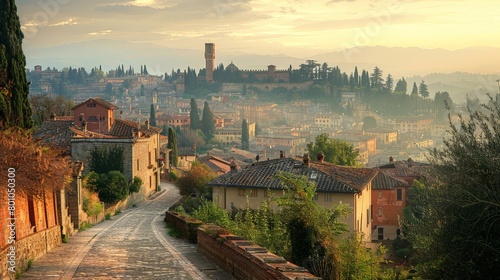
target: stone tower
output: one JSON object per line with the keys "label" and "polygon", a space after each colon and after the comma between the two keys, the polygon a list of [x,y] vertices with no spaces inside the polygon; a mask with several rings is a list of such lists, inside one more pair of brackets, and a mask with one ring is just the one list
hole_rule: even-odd
{"label": "stone tower", "polygon": [[213,43],[205,43],[205,49],[206,69],[206,80],[210,82],[213,81],[214,62],[215,58],[215,44]]}

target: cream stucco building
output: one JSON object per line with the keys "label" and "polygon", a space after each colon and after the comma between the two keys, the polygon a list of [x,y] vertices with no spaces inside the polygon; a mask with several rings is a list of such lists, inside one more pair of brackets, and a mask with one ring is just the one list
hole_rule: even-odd
{"label": "cream stucco building", "polygon": [[349,205],[353,208],[351,214],[343,220],[348,226],[351,231],[362,232],[366,242],[371,240],[371,183],[377,172],[376,170],[363,168],[344,167],[322,162],[323,161],[313,162],[306,157],[302,160],[290,158],[283,158],[258,162],[243,170],[234,170],[211,181],[208,185],[212,187],[214,203],[229,211],[233,208],[242,209],[246,208],[248,199],[250,207],[256,209],[270,194],[275,197],[282,196],[284,189],[280,182],[275,175],[280,171],[287,172],[306,177],[315,182],[317,189],[316,202],[325,207],[330,207],[341,202]]}

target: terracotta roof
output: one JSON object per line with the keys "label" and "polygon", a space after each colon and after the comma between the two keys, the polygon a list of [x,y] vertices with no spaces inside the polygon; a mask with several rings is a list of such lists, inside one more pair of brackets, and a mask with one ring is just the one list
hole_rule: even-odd
{"label": "terracotta roof", "polygon": [[145,124],[140,124],[132,121],[120,119],[116,119],[113,124],[108,134],[117,137],[132,138],[134,134],[140,131],[147,137],[160,133],[162,129],[155,127],[151,126],[150,125],[148,129]]}
{"label": "terracotta roof", "polygon": [[108,109],[110,109],[115,110],[119,108],[115,105],[109,102],[108,102],[101,98],[97,97],[93,98],[91,98],[86,101],[79,104],[73,107],[72,110],[73,110],[81,106],[90,102],[93,102],[98,104]]}
{"label": "terracotta roof", "polygon": [[426,177],[430,170],[430,165],[426,163],[421,163],[410,160],[408,161],[395,161],[391,163],[383,165],[377,167],[377,169],[387,175],[395,177]]}
{"label": "terracotta roof", "polygon": [[41,144],[52,147],[60,148],[66,151],[68,154],[71,153],[71,147],[70,142],[72,138],[76,133],[69,128],[73,125],[73,120],[53,120],[45,121],[37,131],[33,135],[33,139],[41,141]]}
{"label": "terracotta roof", "polygon": [[372,189],[375,190],[389,190],[393,189],[397,187],[408,187],[409,185],[406,181],[400,180],[393,177],[385,174],[381,172],[379,172],[372,182]]}
{"label": "terracotta roof", "polygon": [[194,156],[196,153],[196,151],[194,147],[192,146],[179,146],[178,149],[178,156]]}
{"label": "terracotta roof", "polygon": [[240,171],[227,173],[209,182],[208,186],[225,186],[246,188],[283,189],[280,180],[275,177],[279,171],[289,172],[296,175],[305,176],[316,183],[318,193],[319,192],[352,193],[357,193],[363,190],[366,186],[377,174],[377,170],[362,168],[344,167],[326,163],[311,162],[310,167],[303,166],[302,161],[289,158],[278,159],[258,162],[245,169]]}

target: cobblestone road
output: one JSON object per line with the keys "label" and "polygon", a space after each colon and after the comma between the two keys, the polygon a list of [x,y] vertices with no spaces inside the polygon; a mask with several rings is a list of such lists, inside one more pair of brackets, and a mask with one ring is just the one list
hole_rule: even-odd
{"label": "cobblestone road", "polygon": [[21,279],[120,279],[124,278],[133,279],[211,279],[224,280],[233,278],[196,251],[196,245],[168,236],[163,220],[165,210],[179,199],[178,191],[170,184],[162,183],[163,192],[155,198],[142,203],[137,207],[125,211],[111,220],[105,221],[71,237],[68,243],[62,244],[34,262],[33,266],[21,276]]}

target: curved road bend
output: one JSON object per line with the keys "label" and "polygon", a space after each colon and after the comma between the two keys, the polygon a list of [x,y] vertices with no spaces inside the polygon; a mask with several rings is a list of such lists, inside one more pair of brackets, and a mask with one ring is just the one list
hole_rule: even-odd
{"label": "curved road bend", "polygon": [[110,220],[100,223],[91,228],[76,234],[69,239],[68,243],[62,244],[34,262],[32,267],[22,275],[20,279],[113,279],[129,278],[134,279],[166,279],[170,280],[185,279],[201,280],[206,279],[228,280],[233,278],[213,263],[196,251],[196,245],[168,236],[163,220],[164,212],[180,198],[177,189],[171,184],[162,182],[161,186],[164,191],[153,199],[141,203],[138,207],[127,210]]}

